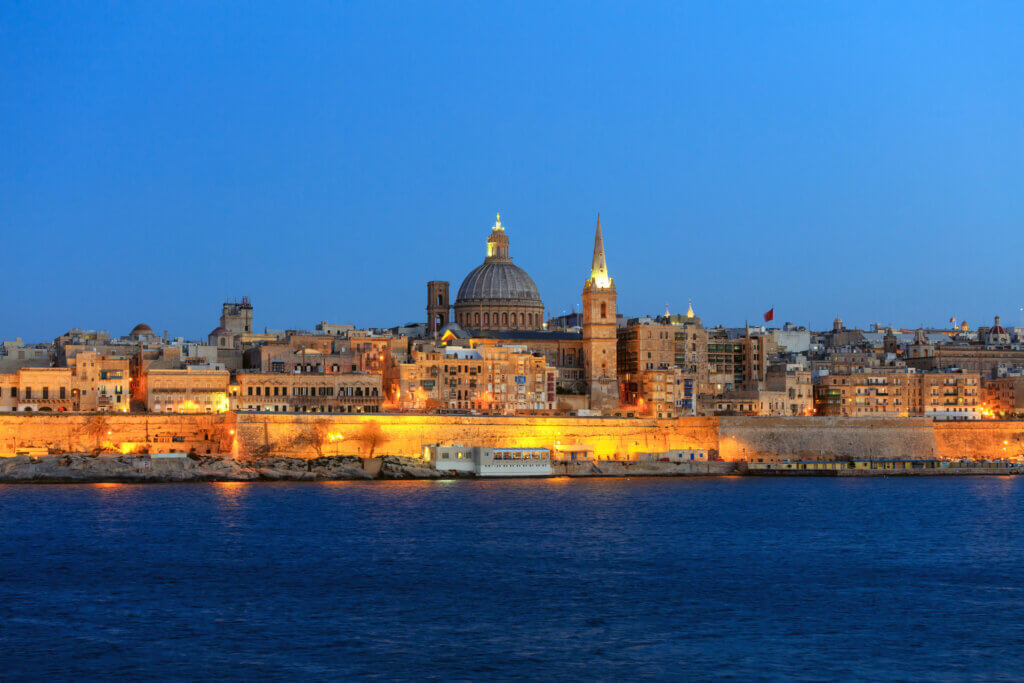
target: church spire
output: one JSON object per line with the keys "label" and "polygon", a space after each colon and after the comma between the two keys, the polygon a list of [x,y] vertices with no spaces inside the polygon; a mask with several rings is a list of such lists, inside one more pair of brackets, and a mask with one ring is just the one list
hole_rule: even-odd
{"label": "church spire", "polygon": [[612,284],[608,274],[600,220],[600,216],[598,213],[591,273],[590,279],[594,286],[598,288],[607,288]]}

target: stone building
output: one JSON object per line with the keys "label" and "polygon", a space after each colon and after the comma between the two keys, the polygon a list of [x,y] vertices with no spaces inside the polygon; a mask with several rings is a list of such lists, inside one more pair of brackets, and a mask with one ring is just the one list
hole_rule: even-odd
{"label": "stone building", "polygon": [[233,410],[304,413],[379,413],[383,400],[382,375],[360,372],[299,374],[279,373],[238,372],[231,390],[231,406]]}
{"label": "stone building", "polygon": [[0,373],[14,373],[22,367],[48,367],[52,365],[54,354],[54,346],[47,344],[34,344],[26,345],[20,337],[12,341],[3,341],[0,345]]}
{"label": "stone building", "polygon": [[757,388],[759,382],[763,381],[771,362],[771,358],[778,352],[778,348],[771,335],[760,329],[751,329],[749,326],[738,330],[719,328],[708,330],[707,349],[708,376],[709,387],[714,394],[732,390]]}
{"label": "stone building", "polygon": [[415,344],[409,362],[399,364],[391,393],[399,410],[466,411],[504,415],[551,412],[557,407],[556,386],[556,370],[548,365],[543,354],[530,352],[525,347],[476,341],[472,347],[448,346],[422,342]]}
{"label": "stone building", "polygon": [[80,351],[69,359],[69,366],[72,372],[72,396],[76,403],[75,410],[84,412],[101,411],[128,412],[130,407],[129,360],[126,356],[104,354],[93,351]]}
{"label": "stone building", "polygon": [[253,332],[253,308],[247,296],[240,300],[225,302],[222,306],[222,313],[220,319],[220,328],[225,329],[232,338],[240,337]]}
{"label": "stone building", "polygon": [[76,409],[72,392],[73,380],[71,368],[23,367],[14,373],[0,374],[0,412],[68,412]]}
{"label": "stone building", "polygon": [[0,412],[127,412],[130,406],[129,391],[128,360],[124,358],[112,358],[93,352],[82,352],[72,358],[72,366],[60,368],[24,367],[13,373],[0,374]]}
{"label": "stone building", "polygon": [[[627,415],[651,416],[660,418],[675,417],[683,413],[682,400],[685,388],[689,390],[688,397],[693,398],[693,382],[683,385],[684,373],[675,363],[678,327],[668,324],[660,324],[647,318],[628,321],[625,327],[618,329],[617,342],[617,370],[621,388],[622,407]],[[688,414],[693,414],[694,405],[691,399]]]}
{"label": "stone building", "polygon": [[1024,376],[1006,376],[1008,377],[988,378],[982,380],[983,409],[989,415],[1017,415],[1024,414]]}
{"label": "stone building", "polygon": [[209,366],[191,365],[184,368],[162,368],[151,366],[141,373],[132,398],[139,401],[148,412],[181,413],[211,413],[224,412],[230,408],[228,397],[230,374],[227,370]]}
{"label": "stone building", "polygon": [[927,417],[950,420],[972,420],[981,418],[981,381],[978,373],[964,372],[917,372],[912,369],[895,367],[879,367],[858,372],[820,376],[814,388],[815,415],[824,416],[869,417]]}

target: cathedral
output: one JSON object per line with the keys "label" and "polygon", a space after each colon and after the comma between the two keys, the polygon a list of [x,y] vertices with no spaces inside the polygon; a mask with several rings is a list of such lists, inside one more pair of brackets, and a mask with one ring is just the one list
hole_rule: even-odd
{"label": "cathedral", "polygon": [[449,299],[449,282],[440,280],[427,282],[428,335],[437,338],[448,335],[481,343],[487,342],[522,345],[537,353],[542,353],[550,364],[558,369],[558,388],[562,394],[586,397],[587,408],[608,415],[620,407],[617,371],[617,292],[607,266],[600,220],[598,215],[590,272],[582,291],[581,331],[547,331],[544,322],[544,307],[538,288],[527,272],[513,263],[509,248],[509,238],[498,214],[487,240],[485,260],[464,277],[452,306]]}

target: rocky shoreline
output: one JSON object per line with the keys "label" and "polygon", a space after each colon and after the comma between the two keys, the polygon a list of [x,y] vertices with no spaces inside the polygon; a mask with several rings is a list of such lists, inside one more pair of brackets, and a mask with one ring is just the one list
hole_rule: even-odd
{"label": "rocky shoreline", "polygon": [[[362,458],[354,456],[328,456],[310,459],[271,457],[254,462],[239,461],[227,456],[173,454],[156,456],[108,454],[95,455],[73,453],[33,457],[25,455],[0,459],[0,483],[87,483],[120,482],[127,483],[290,481],[400,480],[476,478],[470,473],[437,470],[416,459],[397,456]],[[585,462],[554,465],[552,476],[591,477],[718,475],[736,473],[733,463],[681,463]]]}
{"label": "rocky shoreline", "polygon": [[262,481],[329,481],[385,479],[423,479],[450,478],[452,474],[427,468],[408,458],[384,457],[366,460],[353,456],[324,457],[308,460],[293,458],[266,458],[256,462],[240,462],[230,457],[189,455],[170,457],[163,456],[104,454],[99,455],[64,454],[33,457],[23,455],[0,460],[0,483],[11,483],[188,482],[220,481],[231,482]]}
{"label": "rocky shoreline", "polygon": [[[355,456],[328,456],[311,459],[270,457],[253,462],[239,461],[228,456],[175,454],[143,455],[100,454],[96,455],[74,453],[33,457],[25,455],[0,459],[0,484],[29,483],[114,483],[229,482],[471,479],[476,477],[472,473],[437,470],[417,459],[398,456],[359,457]],[[1024,473],[1021,467],[945,467],[938,469],[889,470],[751,470],[742,462],[691,462],[677,463],[621,461],[554,463],[551,477],[595,477],[771,476],[822,476],[826,477],[893,476],[1011,475]]]}

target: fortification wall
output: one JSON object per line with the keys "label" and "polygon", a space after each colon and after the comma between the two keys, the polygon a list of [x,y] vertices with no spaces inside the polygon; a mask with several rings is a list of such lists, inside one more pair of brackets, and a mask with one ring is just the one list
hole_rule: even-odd
{"label": "fortification wall", "polygon": [[229,452],[231,445],[228,422],[233,419],[231,415],[134,415],[112,414],[93,415],[30,413],[0,415],[0,455],[11,455],[20,447],[48,448],[56,451],[75,452],[91,452],[97,449],[108,452],[138,452],[147,448],[152,452],[188,452],[193,449],[200,454]]}
{"label": "fortification wall", "polygon": [[951,460],[1013,458],[1024,455],[1024,421],[998,421],[994,422],[934,422],[934,430],[939,454],[941,458]]}
{"label": "fortification wall", "polygon": [[719,431],[719,454],[724,461],[761,460],[767,462],[784,459],[821,459],[869,458],[886,459],[931,459],[940,455],[933,422],[922,418],[885,419],[813,417],[721,417]]}
{"label": "fortification wall", "polygon": [[717,418],[686,418],[678,420],[650,420],[603,418],[515,417],[402,415],[351,415],[341,416],[238,413],[235,418],[237,433],[233,452],[242,459],[269,453],[292,457],[316,457],[318,449],[322,455],[349,454],[365,457],[382,454],[417,456],[424,444],[437,443],[495,446],[531,447],[588,446],[602,459],[626,458],[632,453],[686,448],[717,449]]}
{"label": "fortification wall", "polygon": [[40,447],[69,452],[120,451],[231,453],[244,460],[266,454],[307,458],[321,455],[417,455],[423,444],[440,442],[498,446],[551,447],[588,446],[602,459],[626,459],[637,452],[695,448],[717,451],[723,461],[834,457],[986,459],[1024,456],[1024,422],[953,423],[914,419],[722,417],[669,420],[535,417],[506,418],[461,416],[389,415],[348,416],[229,413],[221,415],[82,415],[30,413],[0,415],[0,455],[12,455],[18,447]]}

